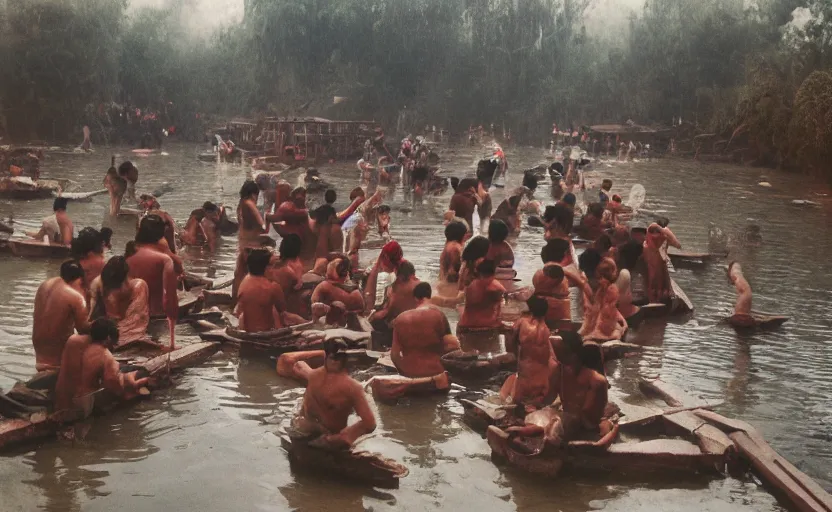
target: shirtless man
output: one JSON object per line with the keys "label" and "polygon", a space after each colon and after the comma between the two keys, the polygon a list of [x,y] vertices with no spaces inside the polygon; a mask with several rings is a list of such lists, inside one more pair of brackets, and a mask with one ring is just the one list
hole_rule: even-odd
{"label": "shirtless man", "polygon": [[456,217],[464,219],[467,223],[469,227],[473,230],[473,214],[478,204],[479,199],[476,193],[477,187],[477,181],[473,179],[467,178],[460,181],[450,202],[449,210],[454,211]]}
{"label": "shirtless man", "polygon": [[159,250],[160,241],[164,239],[165,231],[165,225],[161,218],[155,215],[148,215],[142,219],[136,238],[136,244],[135,253],[131,254],[127,259],[130,277],[144,280],[148,286],[150,315],[165,315],[168,319],[170,338],[170,348],[175,349],[175,338],[174,333],[178,315],[177,277],[173,258]]}
{"label": "shirtless man", "polygon": [[[329,341],[324,344],[325,354],[324,366],[313,370],[304,362],[295,363],[294,373],[307,381],[307,386],[300,412],[294,424],[307,434],[320,436],[320,442],[331,448],[349,449],[359,437],[373,432],[376,427],[375,419],[361,384],[349,376],[346,365],[347,356],[345,343]],[[348,426],[348,420],[353,411],[358,415],[360,421]]]}
{"label": "shirtless man", "polygon": [[453,335],[447,318],[440,310],[430,304],[432,291],[429,283],[421,282],[414,287],[413,292],[417,307],[400,314],[393,322],[393,341],[391,351],[391,359],[402,376],[411,378],[430,377],[443,373],[445,370],[441,360],[442,355],[459,350],[460,346],[457,338]]}
{"label": "shirtless man", "polygon": [[598,284],[590,305],[584,311],[584,321],[579,333],[586,339],[602,342],[622,339],[627,327],[626,321],[618,309],[619,291],[615,283],[618,276],[617,268],[613,260],[608,258],[603,258],[596,269]]}
{"label": "shirtless man", "polygon": [[343,248],[343,233],[340,226],[335,209],[329,205],[322,205],[312,212],[312,218],[309,222],[309,234],[307,238],[307,255],[304,259],[312,259],[325,258],[329,254],[333,252],[340,252]]}
{"label": "shirtless man", "polygon": [[592,291],[588,282],[583,274],[574,271],[572,267],[563,265],[569,258],[570,245],[566,240],[558,238],[548,241],[541,251],[541,258],[544,266],[534,274],[533,279],[534,295],[546,300],[548,305],[547,312],[547,321],[550,328],[555,329],[563,328],[566,323],[571,327],[571,300],[568,287],[573,286],[580,288],[586,298],[591,297]]}
{"label": "shirtless man", "polygon": [[36,293],[34,304],[32,339],[36,358],[36,369],[40,371],[57,369],[61,363],[61,355],[67,341],[74,332],[86,333],[89,329],[88,310],[84,295],[84,271],[76,261],[66,261],[60,267],[60,277],[50,278],[40,285]]}
{"label": "shirtless man", "polygon": [[419,279],[415,275],[415,269],[412,263],[404,261],[397,268],[395,281],[388,288],[386,292],[386,300],[382,307],[374,312],[369,318],[374,327],[378,330],[389,330],[389,327],[395,318],[402,313],[417,307],[417,301],[413,294],[414,287],[420,283]]}
{"label": "shirtless man", "polygon": [[440,256],[440,271],[439,278],[441,284],[450,283],[457,283],[462,262],[463,243],[468,229],[464,223],[456,221],[452,221],[445,228],[446,243]]}
{"label": "shirtless man", "polygon": [[300,257],[302,242],[297,235],[291,234],[282,239],[278,251],[279,258],[272,257],[272,261],[265,275],[280,286],[286,300],[286,311],[304,318],[308,318],[310,314],[308,306],[308,299],[310,292],[306,292],[304,301],[303,279],[304,267]]}
{"label": "shirtless man", "polygon": [[521,215],[520,206],[523,198],[522,195],[512,195],[512,196],[501,202],[494,213],[491,218],[492,221],[499,220],[505,223],[511,233],[516,233],[520,231],[521,227],[520,217]]}
{"label": "shirtless man", "polygon": [[372,310],[375,306],[377,295],[378,274],[381,272],[397,272],[399,267],[404,261],[403,252],[399,243],[395,241],[390,241],[383,246],[379,255],[369,273],[364,290],[365,309]]}
{"label": "shirtless man", "polygon": [[751,314],[752,302],[752,291],[750,285],[743,275],[740,263],[733,261],[729,263],[727,271],[729,280],[735,287],[737,294],[737,298],[734,310],[734,315],[748,316]]}
{"label": "shirtless man", "polygon": [[659,226],[657,223],[653,223],[648,228],[642,256],[647,266],[647,280],[648,298],[651,303],[665,303],[670,300],[671,292],[670,276],[666,261],[662,253],[662,249],[665,243],[680,249],[681,245],[678,240],[669,228]]}
{"label": "shirtless man", "polygon": [[608,381],[602,372],[600,352],[596,346],[584,346],[579,334],[572,332],[563,332],[561,336],[563,343],[559,344],[558,360],[561,364],[561,385],[560,394],[563,411],[564,431],[567,439],[573,439],[583,431],[597,432],[604,436],[612,427],[611,423],[601,420],[608,401]]}
{"label": "shirtless man", "polygon": [[580,223],[581,235],[588,240],[593,241],[597,240],[601,235],[606,227],[603,223],[604,211],[604,207],[599,203],[593,203],[589,205],[587,214],[582,217]]}
{"label": "shirtless man", "polygon": [[502,284],[495,277],[496,266],[494,262],[486,259],[479,263],[476,269],[477,276],[465,290],[465,305],[458,324],[458,329],[478,329],[499,328],[503,326],[500,317],[503,296],[506,291]]}
{"label": "shirtless man", "polygon": [[344,326],[347,320],[346,315],[350,313],[361,313],[364,309],[364,301],[361,291],[356,287],[352,288],[347,285],[350,269],[349,259],[342,255],[329,262],[326,272],[326,279],[317,285],[311,296],[313,320],[326,315],[326,324]]}
{"label": "shirtless man", "polygon": [[214,251],[219,237],[220,208],[215,204],[207,200],[200,209],[195,210],[191,213],[183,231],[180,236],[183,244],[193,246],[207,244],[210,251]]}
{"label": "shirtless man", "polygon": [[260,248],[260,237],[266,232],[264,226],[264,221],[256,205],[259,194],[259,189],[254,181],[246,181],[241,187],[239,194],[240,198],[237,209],[237,219],[239,223],[238,240],[240,249],[247,248]]}
{"label": "shirtless man", "polygon": [[506,240],[509,234],[509,227],[502,221],[498,219],[492,219],[489,225],[488,232],[488,237],[490,244],[486,259],[493,260],[498,268],[513,268],[515,259],[513,250]]}
{"label": "shirtless man", "polygon": [[30,237],[42,242],[44,237],[48,237],[48,243],[53,244],[70,245],[74,232],[74,226],[66,211],[68,202],[67,198],[59,197],[54,199],[53,206],[54,214],[43,219],[42,225],[39,231],[25,233]]}
{"label": "shirtless man", "polygon": [[238,298],[235,313],[239,320],[239,326],[242,330],[254,333],[267,331],[283,327],[285,323],[281,317],[286,308],[286,304],[284,294],[279,284],[264,276],[272,255],[267,249],[255,249],[250,252],[247,261],[248,275],[243,279],[238,292]]}
{"label": "shirtless man", "polygon": [[306,206],[307,192],[304,187],[297,187],[291,191],[289,198],[277,207],[274,214],[267,215],[266,220],[271,223],[275,223],[275,229],[281,236],[285,236],[290,233],[299,235],[303,241],[307,240],[309,232],[309,212]]}
{"label": "shirtless man", "polygon": [[92,323],[89,335],[74,335],[67,342],[61,358],[61,365],[55,390],[54,398],[55,412],[70,411],[79,409],[87,413],[92,405],[91,394],[102,388],[118,396],[135,392],[148,382],[149,378],[137,378],[137,372],[121,373],[117,362],[110,350],[118,344],[119,332],[114,322],[106,318],[99,318]]}
{"label": "shirtless man", "polygon": [[85,277],[84,280],[85,298],[89,304],[89,289],[91,284],[100,274],[106,262],[104,255],[104,241],[99,231],[90,227],[81,230],[77,237],[71,241],[71,254],[84,270]]}
{"label": "shirtless man", "polygon": [[515,323],[513,332],[507,339],[506,351],[516,353],[518,364],[518,372],[507,380],[501,390],[501,396],[506,403],[516,403],[536,408],[545,405],[545,400],[550,394],[550,385],[552,374],[557,367],[557,363],[550,338],[550,331],[546,324],[547,302],[541,298],[533,296],[527,300],[529,311]]}

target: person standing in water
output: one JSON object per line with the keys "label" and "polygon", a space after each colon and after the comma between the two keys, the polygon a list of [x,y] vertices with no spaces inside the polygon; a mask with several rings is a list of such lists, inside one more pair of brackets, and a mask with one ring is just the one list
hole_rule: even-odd
{"label": "person standing in water", "polygon": [[741,266],[738,262],[734,261],[729,263],[727,271],[730,282],[735,286],[737,297],[734,309],[734,316],[738,316],[749,317],[751,313],[752,303],[752,291],[750,285],[743,275]]}

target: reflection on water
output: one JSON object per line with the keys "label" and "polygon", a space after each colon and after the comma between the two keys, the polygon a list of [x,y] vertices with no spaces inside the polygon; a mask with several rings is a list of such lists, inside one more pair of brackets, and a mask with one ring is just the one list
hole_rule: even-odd
{"label": "reflection on water", "polygon": [[[547,482],[492,463],[486,442],[461,423],[461,409],[452,396],[407,400],[395,406],[377,405],[379,428],[362,446],[408,464],[410,474],[398,490],[379,492],[292,473],[275,433],[281,420],[291,416],[303,391],[294,383],[277,377],[271,361],[242,361],[233,353],[219,355],[181,378],[176,387],[140,404],[96,420],[82,444],[50,441],[3,456],[0,471],[1,508],[63,510],[148,510],[194,508],[206,510],[472,510],[778,510],[772,498],[751,482],[734,480],[635,478],[626,479],[583,475]],[[722,321],[733,305],[734,293],[719,262],[698,270],[678,269],[673,276],[697,307],[695,316],[667,322],[650,319],[632,337],[649,348],[636,357],[615,363],[610,370],[611,380],[624,401],[636,394],[638,376],[659,376],[685,389],[724,404],[720,411],[755,423],[779,451],[829,489],[832,428],[832,377],[829,304],[832,300],[832,237],[828,230],[832,209],[824,198],[811,197],[826,206],[810,210],[789,205],[792,198],[806,198],[817,186],[766,170],[772,189],[757,187],[759,170],[676,161],[657,161],[628,164],[602,163],[586,177],[595,182],[608,175],[625,198],[632,184],[642,183],[649,193],[643,208],[667,216],[686,250],[706,250],[709,222],[726,232],[732,257],[741,261],[755,293],[755,309],[792,316],[784,330],[742,338]],[[247,171],[241,167],[196,162],[197,146],[183,145],[166,148],[170,155],[136,159],[140,170],[139,190],[151,190],[168,181],[174,190],[161,198],[162,206],[180,221],[206,199],[234,206]],[[0,255],[0,275],[7,291],[0,296],[0,387],[6,388],[34,372],[30,339],[32,303],[39,282],[57,274],[59,262],[23,261]],[[451,195],[418,199],[405,195],[400,187],[391,187],[392,231],[422,279],[435,279],[444,238],[440,219]],[[72,177],[86,190],[98,189],[110,154],[91,155],[49,155],[42,167],[47,177]],[[71,203],[69,212],[78,227],[111,225],[118,253],[133,233],[134,219],[107,217],[107,197],[99,197],[88,203]],[[198,273],[227,277],[234,269],[235,242],[227,239],[213,256],[197,249],[184,252],[187,267]],[[542,231],[525,227],[515,243],[518,275],[527,284],[538,266]],[[0,202],[0,218],[12,214],[23,225],[34,225],[49,212],[49,201],[13,202]],[[348,191],[358,182],[358,172],[351,163],[321,169],[322,175],[339,190],[338,206],[346,206]],[[472,174],[479,149],[455,148],[442,153],[445,175]],[[539,150],[520,148],[508,152],[513,171],[542,162],[546,156]],[[763,242],[752,245],[743,234],[750,221],[761,225]],[[190,327],[177,328],[183,342],[197,339]],[[512,173],[507,190],[519,184],[519,172]],[[375,254],[364,250],[361,262],[369,264]],[[496,192],[495,205],[506,192]],[[536,195],[547,196],[545,185]]]}

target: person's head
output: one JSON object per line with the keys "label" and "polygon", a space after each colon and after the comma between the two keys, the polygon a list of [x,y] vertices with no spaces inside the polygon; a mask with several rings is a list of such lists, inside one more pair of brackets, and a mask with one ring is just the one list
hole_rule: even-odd
{"label": "person's head", "polygon": [[445,236],[447,242],[457,242],[461,243],[464,239],[467,233],[467,227],[464,223],[456,221],[452,221],[445,227]]}
{"label": "person's head", "polygon": [[108,227],[103,227],[100,231],[101,240],[102,240],[103,247],[110,249],[112,248],[111,241],[113,233],[112,229]]}
{"label": "person's head", "polygon": [[342,282],[348,278],[351,267],[350,259],[344,255],[339,255],[330,261],[327,266],[326,277],[331,280]]}
{"label": "person's head", "polygon": [[606,281],[608,285],[612,283],[617,279],[617,268],[615,262],[610,258],[603,258],[596,268],[595,273],[599,281]]}
{"label": "person's head", "polygon": [[68,199],[64,197],[57,197],[53,202],[53,211],[56,212],[62,211],[66,211],[68,203]]}
{"label": "person's head", "polygon": [[354,201],[357,198],[361,197],[365,197],[366,195],[365,191],[360,187],[355,187],[350,193],[349,197],[350,201]]}
{"label": "person's head", "polygon": [[346,364],[348,356],[347,352],[348,346],[343,341],[337,340],[328,340],[324,342],[325,362],[325,368],[327,372],[336,373],[340,373],[346,371]]}
{"label": "person's head", "polygon": [[603,216],[604,210],[604,205],[600,203],[591,203],[588,207],[588,212],[594,217],[599,219]]}
{"label": "person's head", "polygon": [[415,268],[413,264],[407,261],[404,261],[400,263],[396,272],[396,280],[403,282],[408,281],[415,276]]}
{"label": "person's head", "polygon": [[538,181],[534,174],[529,172],[525,172],[523,177],[522,186],[527,188],[531,191],[535,191],[538,185]]}
{"label": "person's head", "polygon": [[79,232],[78,236],[71,241],[71,254],[76,258],[80,259],[89,255],[90,253],[103,254],[104,246],[103,240],[99,231],[94,228],[86,227]]}
{"label": "person's head", "polygon": [[461,256],[462,260],[466,262],[470,265],[472,265],[478,260],[486,256],[490,247],[490,243],[488,239],[482,236],[475,236],[470,239],[464,248]]}
{"label": "person's head", "polygon": [[488,238],[491,243],[497,244],[505,241],[509,234],[509,228],[502,220],[496,219],[492,219],[489,224],[488,231]]}
{"label": "person's head", "polygon": [[430,299],[432,295],[432,289],[430,284],[426,282],[421,282],[415,286],[413,292],[414,298],[420,303],[426,301]]}
{"label": "person's head", "polygon": [[219,206],[214,203],[210,201],[203,203],[202,209],[206,217],[210,220],[215,222],[219,221],[220,213]]}
{"label": "person's head", "polygon": [[606,254],[610,250],[612,246],[612,238],[608,234],[604,233],[594,242],[593,247],[600,251],[602,254]]}
{"label": "person's head", "polygon": [[541,250],[541,258],[544,265],[548,263],[560,263],[570,252],[570,245],[568,241],[559,238],[555,238],[547,241],[545,246]]}
{"label": "person's head", "polygon": [[128,279],[129,267],[124,256],[114,256],[107,261],[102,270],[101,275],[101,280],[105,294],[111,291],[120,289],[128,284]]}
{"label": "person's head", "polygon": [[83,283],[85,274],[83,269],[77,261],[73,260],[63,262],[60,268],[60,278],[67,284],[74,287],[79,288],[83,286]]}
{"label": "person's head", "polygon": [[638,263],[643,251],[643,245],[634,240],[631,240],[620,246],[617,252],[618,260],[618,266],[622,269],[633,270]]}
{"label": "person's head", "polygon": [[600,345],[593,343],[588,343],[590,344],[583,345],[578,352],[577,360],[582,368],[589,368],[603,375],[605,374],[602,351]]}
{"label": "person's head", "polygon": [[246,180],[242,185],[239,193],[241,200],[246,200],[251,199],[256,201],[260,191],[259,188],[255,182],[250,180]]}
{"label": "person's head", "polygon": [[544,298],[532,295],[526,302],[529,312],[533,318],[540,319],[545,319],[548,309],[548,302]]}
{"label": "person's head", "polygon": [[403,252],[401,246],[397,241],[394,240],[386,243],[382,248],[380,256],[380,262],[381,270],[385,272],[396,272],[403,260]]}
{"label": "person's head", "polygon": [[165,236],[165,222],[159,215],[153,214],[146,215],[140,222],[139,228],[135,237],[135,241],[139,244],[155,244]]}
{"label": "person's head", "polygon": [[270,262],[272,254],[269,250],[263,249],[255,249],[250,251],[247,260],[247,265],[248,273],[255,276],[263,276]]}
{"label": "person's head", "polygon": [[565,277],[564,269],[559,265],[546,265],[543,269],[543,274],[549,279],[558,284],[562,282]]}
{"label": "person's head", "polygon": [[612,202],[615,206],[620,207],[622,203],[622,198],[621,196],[617,194],[613,194],[612,198],[611,199]]}
{"label": "person's head", "polygon": [[297,187],[291,191],[290,195],[290,199],[296,207],[300,208],[304,208],[306,204],[307,191],[305,187]]}
{"label": "person's head", "polygon": [[461,193],[470,192],[476,192],[478,185],[478,180],[471,178],[465,178],[460,181],[455,191]]}
{"label": "person's head", "polygon": [[126,161],[119,165],[118,170],[118,174],[123,177],[125,177],[133,171],[134,167],[133,163],[129,161]]}
{"label": "person's head", "polygon": [[496,271],[496,265],[494,261],[487,259],[485,259],[478,264],[476,268],[476,272],[479,278],[490,278],[494,276]]}
{"label": "person's head", "polygon": [[331,205],[335,203],[337,199],[337,195],[336,191],[332,189],[328,189],[325,193],[324,195],[324,199],[327,204]]}
{"label": "person's head", "polygon": [[612,180],[608,179],[604,179],[601,185],[601,189],[608,192],[611,190],[613,184]]}
{"label": "person's head", "polygon": [[460,190],[459,189],[460,179],[456,177],[451,177],[450,179],[450,183],[452,188],[455,192]]}
{"label": "person's head", "polygon": [[286,234],[281,241],[279,248],[280,260],[292,260],[298,258],[300,255],[302,247],[302,241],[299,235],[295,234]]}
{"label": "person's head", "polygon": [[601,262],[602,256],[596,249],[588,248],[579,256],[579,268],[589,277],[594,277],[597,267]]}
{"label": "person's head", "polygon": [[118,344],[119,337],[119,333],[117,325],[112,319],[106,317],[102,317],[93,321],[90,327],[90,334],[91,342],[111,348]]}
{"label": "person's head", "polygon": [[315,221],[316,225],[320,226],[327,225],[331,223],[337,218],[337,214],[334,208],[329,204],[325,204],[320,206],[313,211],[313,217]]}
{"label": "person's head", "polygon": [[657,223],[653,223],[647,228],[647,232],[648,236],[653,235],[653,236],[662,234],[661,226]]}
{"label": "person's head", "polygon": [[576,196],[572,193],[565,193],[562,199],[562,202],[572,208],[574,208],[576,204],[577,199]]}
{"label": "person's head", "polygon": [[559,333],[563,343],[558,344],[559,351],[556,355],[559,361],[570,366],[580,363],[580,355],[583,348],[583,342],[582,338],[577,332],[569,331],[562,331]]}

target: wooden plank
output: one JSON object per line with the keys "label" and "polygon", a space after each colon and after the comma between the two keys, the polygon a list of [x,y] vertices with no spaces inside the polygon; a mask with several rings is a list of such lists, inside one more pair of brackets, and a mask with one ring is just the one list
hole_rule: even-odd
{"label": "wooden plank", "polygon": [[693,396],[676,386],[659,379],[648,380],[642,378],[639,383],[639,387],[644,394],[661,397],[670,407],[697,408],[695,407],[709,408],[713,405],[702,399]]}
{"label": "wooden plank", "polygon": [[143,365],[151,375],[157,374],[164,370],[177,370],[195,364],[204,359],[206,359],[218,351],[220,347],[219,343],[209,342],[201,342],[182,347],[167,354],[161,355],[147,361]]}
{"label": "wooden plank", "polygon": [[670,424],[686,431],[691,434],[694,434],[701,426],[708,424],[705,420],[697,416],[690,411],[681,411],[676,413],[663,415],[663,419]]}
{"label": "wooden plank", "polygon": [[734,442],[723,432],[717,428],[711,425],[706,423],[697,428],[694,432],[698,439],[700,449],[706,453],[718,455],[724,455],[728,452],[734,451],[735,447]]}

